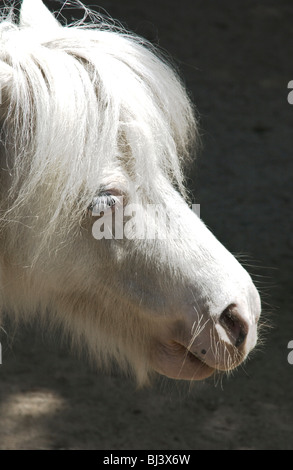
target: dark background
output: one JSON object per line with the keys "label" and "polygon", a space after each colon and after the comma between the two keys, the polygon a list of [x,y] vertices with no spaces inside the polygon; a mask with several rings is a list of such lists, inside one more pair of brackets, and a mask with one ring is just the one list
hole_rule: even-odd
{"label": "dark background", "polygon": [[[293,9],[292,0],[266,1],[159,0],[143,2],[131,0],[100,0],[101,12],[107,12],[132,31],[147,38],[168,52],[173,58],[199,111],[202,147],[195,164],[188,174],[188,183],[201,207],[201,217],[224,245],[235,254],[244,254],[245,263],[259,285],[263,298],[263,320],[272,326],[264,329],[264,341],[246,364],[228,377],[216,382],[212,378],[204,383],[184,384],[160,378],[149,388],[137,390],[134,383],[118,374],[112,376],[90,369],[86,362],[71,355],[66,348],[34,327],[20,328],[11,346],[12,333],[1,333],[3,348],[3,363],[0,367],[0,449],[180,449],[293,449],[293,366],[288,363],[288,342],[293,339],[292,292],[292,189],[293,106],[287,102],[288,82],[293,79]],[[58,9],[59,2],[46,1],[51,10]],[[77,11],[71,10],[70,15],[78,15]]]}

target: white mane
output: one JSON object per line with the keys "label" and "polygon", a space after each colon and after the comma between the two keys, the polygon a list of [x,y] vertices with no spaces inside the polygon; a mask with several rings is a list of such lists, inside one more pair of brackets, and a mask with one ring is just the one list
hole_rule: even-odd
{"label": "white mane", "polygon": [[[140,39],[104,22],[88,26],[81,23],[63,28],[52,16],[41,11],[39,21],[33,20],[24,2],[19,26],[12,20],[10,14],[0,23],[0,73],[5,73],[10,79],[11,92],[0,140],[6,145],[1,158],[11,176],[8,207],[2,207],[2,220],[16,220],[32,225],[26,208],[35,206],[36,199],[46,217],[46,228],[43,227],[44,241],[57,230],[62,216],[62,230],[69,230],[71,221],[85,210],[100,187],[101,182],[111,170],[111,179],[115,178],[115,170],[119,167],[119,178],[125,169],[130,174],[135,188],[146,193],[153,193],[161,186],[156,182],[162,178],[168,178],[183,192],[182,162],[187,157],[194,135],[194,117],[189,100],[176,74],[163,60],[154,54],[150,45]],[[5,89],[2,96],[5,105]]]}

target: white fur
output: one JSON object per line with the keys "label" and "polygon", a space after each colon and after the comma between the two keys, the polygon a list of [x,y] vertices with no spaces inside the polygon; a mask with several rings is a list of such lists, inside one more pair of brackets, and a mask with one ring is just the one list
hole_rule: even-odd
{"label": "white fur", "polygon": [[[216,347],[206,346],[207,338],[217,334],[219,314],[230,304],[239,304],[239,314],[253,330],[259,314],[259,299],[248,275],[232,256],[217,242],[204,225],[188,208],[184,200],[183,166],[188,160],[196,135],[196,126],[192,105],[176,73],[145,41],[106,23],[61,27],[40,1],[23,0],[19,26],[9,16],[3,17],[0,27],[0,83],[2,91],[0,160],[1,164],[1,297],[2,309],[17,317],[37,315],[53,324],[60,324],[69,333],[79,349],[85,343],[94,361],[106,363],[113,357],[124,369],[130,366],[140,382],[145,381],[150,370],[154,369],[171,376],[176,375],[166,367],[165,351],[174,340],[191,350],[196,341],[190,344],[192,326],[213,320],[208,329],[204,328],[198,348],[208,348],[211,356],[206,362],[217,368],[230,368],[240,362],[236,352],[229,352],[230,362],[220,358],[223,341],[224,355],[228,346],[219,334]],[[92,200],[102,190],[111,190],[140,205],[143,212],[147,203],[159,204],[181,224],[183,236],[181,240],[170,238],[167,242],[136,240],[95,241],[91,233],[93,219],[87,210]],[[255,344],[255,331],[241,355],[241,361]],[[177,377],[192,378],[192,373],[181,374],[177,370]]]}

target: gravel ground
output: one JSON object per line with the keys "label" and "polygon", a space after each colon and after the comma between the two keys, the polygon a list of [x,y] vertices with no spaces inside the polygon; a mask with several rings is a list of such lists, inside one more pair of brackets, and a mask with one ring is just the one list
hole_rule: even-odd
{"label": "gravel ground", "polygon": [[[196,164],[188,173],[189,185],[201,206],[201,216],[214,233],[231,252],[244,255],[248,269],[255,277],[263,296],[263,318],[273,327],[265,330],[265,340],[248,362],[231,375],[217,382],[211,378],[204,383],[184,384],[160,378],[149,388],[138,390],[132,382],[119,374],[110,376],[90,368],[84,360],[75,357],[57,341],[32,326],[18,330],[12,343],[12,332],[6,337],[1,335],[3,363],[0,367],[0,449],[169,449],[185,450],[208,449],[293,449],[293,366],[288,363],[288,342],[293,339],[292,295],[292,190],[293,106],[287,102],[287,83],[293,79],[292,46],[293,5],[291,0],[236,1],[186,0],[180,3],[170,0],[149,0],[144,3],[132,0],[101,1],[100,5],[129,28],[153,41],[171,54],[178,66],[201,116],[202,149]],[[55,8],[57,2],[44,2]]]}

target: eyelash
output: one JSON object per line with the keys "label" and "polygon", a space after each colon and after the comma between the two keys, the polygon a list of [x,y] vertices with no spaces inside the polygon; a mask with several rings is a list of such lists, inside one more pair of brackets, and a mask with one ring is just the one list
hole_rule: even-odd
{"label": "eyelash", "polygon": [[93,215],[99,216],[101,212],[105,212],[104,213],[110,209],[115,205],[117,201],[117,197],[113,195],[109,192],[105,191],[106,192],[101,192],[98,196],[94,197],[91,203],[88,207],[88,209],[92,214]]}

